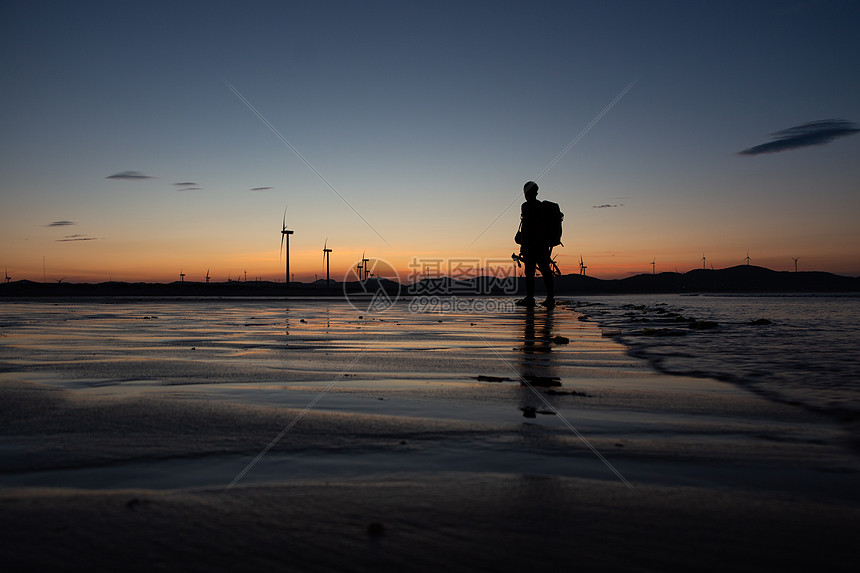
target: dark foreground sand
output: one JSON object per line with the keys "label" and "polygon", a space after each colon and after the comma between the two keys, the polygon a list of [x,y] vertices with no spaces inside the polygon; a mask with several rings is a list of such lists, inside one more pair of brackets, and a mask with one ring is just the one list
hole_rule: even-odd
{"label": "dark foreground sand", "polygon": [[856,508],[773,499],[694,488],[626,487],[622,484],[573,478],[474,474],[433,475],[401,480],[237,487],[230,490],[114,491],[35,490],[0,493],[4,530],[0,545],[5,570],[50,570],[203,571],[226,570],[339,571],[413,571],[534,570],[615,570],[774,571],[802,567],[818,570],[855,570],[857,534],[860,516]]}

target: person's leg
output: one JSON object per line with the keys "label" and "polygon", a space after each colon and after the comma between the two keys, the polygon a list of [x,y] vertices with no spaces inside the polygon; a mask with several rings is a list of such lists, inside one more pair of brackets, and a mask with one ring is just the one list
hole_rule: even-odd
{"label": "person's leg", "polygon": [[531,257],[524,257],[523,263],[526,282],[526,297],[516,302],[517,304],[525,306],[534,305],[534,287],[536,267],[536,261]]}
{"label": "person's leg", "polygon": [[546,299],[543,304],[546,306],[554,306],[554,275],[552,271],[550,255],[551,251],[547,251],[546,255],[542,257],[538,265],[544,281],[546,292]]}

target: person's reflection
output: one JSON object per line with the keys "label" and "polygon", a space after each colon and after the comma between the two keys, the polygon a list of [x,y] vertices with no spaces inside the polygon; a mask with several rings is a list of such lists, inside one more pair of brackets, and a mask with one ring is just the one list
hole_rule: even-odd
{"label": "person's reflection", "polygon": [[526,418],[535,418],[537,414],[545,410],[545,405],[533,390],[539,391],[540,387],[560,385],[559,380],[555,375],[552,356],[553,309],[548,309],[544,312],[535,313],[535,308],[525,308],[522,356],[520,363],[520,373],[523,390],[520,410]]}

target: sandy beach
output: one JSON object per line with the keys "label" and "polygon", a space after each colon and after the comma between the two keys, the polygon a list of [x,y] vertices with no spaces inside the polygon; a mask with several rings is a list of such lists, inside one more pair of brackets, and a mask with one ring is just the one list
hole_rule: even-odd
{"label": "sandy beach", "polygon": [[563,304],[551,312],[500,309],[494,312],[413,313],[400,303],[386,313],[362,313],[341,301],[278,301],[19,303],[6,305],[0,340],[0,505],[3,515],[2,554],[8,570],[83,569],[172,570],[517,570],[537,566],[610,570],[778,570],[795,564],[851,570],[860,514],[855,484],[860,466],[842,428],[818,414],[765,399],[725,382],[658,374]]}

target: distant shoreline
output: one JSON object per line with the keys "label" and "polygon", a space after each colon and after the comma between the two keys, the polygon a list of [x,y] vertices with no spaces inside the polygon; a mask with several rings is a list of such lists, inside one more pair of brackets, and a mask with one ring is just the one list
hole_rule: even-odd
{"label": "distant shoreline", "polygon": [[[323,282],[282,284],[269,281],[204,283],[196,282],[148,283],[111,282],[97,283],[42,283],[26,280],[16,281],[0,285],[0,298],[87,297],[275,297],[342,297],[345,293],[352,296],[375,292],[381,288],[390,294],[406,296],[514,296],[524,292],[524,280],[484,277],[460,281],[444,278],[429,279],[406,285],[383,279],[370,279],[362,285],[358,281],[346,283],[332,281],[329,288]],[[698,269],[683,273],[668,272],[653,274],[642,274],[622,279],[603,279],[573,274],[556,277],[556,295],[561,296],[579,294],[661,294],[684,293],[843,293],[860,292],[860,277],[850,277],[817,271],[778,271],[751,265],[741,265],[724,269]],[[537,293],[542,293],[542,281],[536,278]],[[518,289],[511,281],[518,280]]]}

